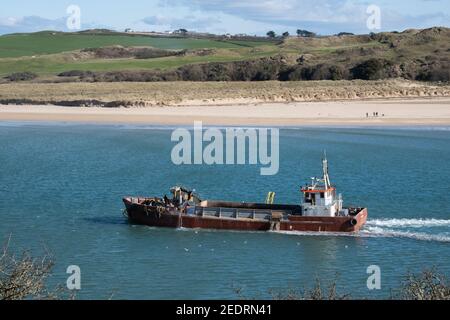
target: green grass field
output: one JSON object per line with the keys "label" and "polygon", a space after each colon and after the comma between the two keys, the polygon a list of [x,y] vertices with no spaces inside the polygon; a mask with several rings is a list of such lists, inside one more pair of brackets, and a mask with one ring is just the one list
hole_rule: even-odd
{"label": "green grass field", "polygon": [[181,38],[159,38],[146,36],[132,35],[119,35],[109,34],[103,35],[42,32],[30,34],[17,34],[0,36],[0,58],[9,58],[38,55],[52,54],[83,49],[84,48],[97,48],[115,45],[130,46],[149,46],[162,49],[188,49],[211,48],[228,48],[253,47],[266,44],[266,42],[250,41],[223,41],[203,39]]}
{"label": "green grass field", "polygon": [[[140,35],[112,34],[81,34],[46,32],[40,32],[31,34],[17,34],[0,36],[0,76],[5,76],[12,73],[29,71],[42,76],[55,75],[64,71],[76,70],[91,71],[111,71],[130,70],[165,69],[174,68],[193,63],[222,62],[242,60],[267,56],[278,52],[279,48],[273,42],[265,41],[219,40],[184,38],[159,38]],[[140,46],[147,46],[162,49],[176,50],[189,49],[216,49],[215,53],[203,56],[188,55],[184,56],[177,56],[149,59],[136,59],[132,58],[120,59],[77,59],[71,54],[76,51],[87,48],[100,48],[101,47],[120,45],[125,47]]]}
{"label": "green grass field", "polygon": [[0,76],[4,76],[16,72],[24,72],[26,71],[35,73],[39,75],[52,75],[71,70],[94,71],[109,71],[132,70],[160,69],[162,70],[179,67],[187,64],[213,62],[220,62],[237,61],[267,56],[276,53],[276,51],[263,51],[255,53],[251,53],[247,50],[242,52],[229,50],[220,50],[217,54],[206,56],[193,56],[169,57],[149,59],[94,59],[75,61],[67,61],[63,55],[50,55],[33,58],[29,57],[14,59],[0,59]]}
{"label": "green grass field", "polygon": [[[160,38],[138,35],[114,34],[80,34],[44,32],[29,34],[14,34],[0,37],[0,76],[5,76],[12,73],[29,71],[42,76],[55,75],[64,71],[76,70],[91,71],[112,71],[129,70],[164,69],[174,68],[193,63],[222,62],[242,60],[267,56],[276,53],[279,49],[273,42],[261,41],[248,41],[232,40],[228,41],[186,38]],[[77,59],[71,54],[76,51],[87,48],[99,48],[117,45],[128,47],[135,46],[148,46],[157,48],[178,50],[187,49],[216,49],[215,53],[203,56],[188,55],[184,56],[177,56],[149,59],[136,59],[132,58],[116,59]]]}

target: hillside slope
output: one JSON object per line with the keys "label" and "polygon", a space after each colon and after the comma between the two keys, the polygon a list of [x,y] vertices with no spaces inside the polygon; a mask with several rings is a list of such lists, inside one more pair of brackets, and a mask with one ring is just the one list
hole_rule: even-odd
{"label": "hillside slope", "polygon": [[450,81],[450,29],[441,27],[421,30],[407,30],[403,32],[389,32],[367,35],[353,35],[307,38],[290,37],[281,41],[264,41],[180,38],[161,38],[138,35],[81,33],[73,34],[44,32],[35,34],[12,35],[0,37],[0,76],[4,77],[16,73],[20,73],[3,79],[2,81],[68,82],[165,81],[250,81],[273,80],[289,81],[302,80],[350,80],[354,79],[373,80],[389,78],[400,78],[423,81]]}

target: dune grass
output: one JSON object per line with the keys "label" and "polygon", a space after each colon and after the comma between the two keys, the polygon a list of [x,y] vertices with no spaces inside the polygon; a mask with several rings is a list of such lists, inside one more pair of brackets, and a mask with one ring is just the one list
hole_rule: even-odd
{"label": "dune grass", "polygon": [[78,83],[10,83],[0,84],[0,101],[13,100],[19,101],[25,99],[37,103],[45,103],[49,101],[97,100],[105,102],[118,101],[128,101],[132,103],[139,101],[147,102],[153,104],[163,103],[169,105],[189,101],[199,101],[203,100],[216,101],[231,99],[250,99],[248,101],[275,102],[342,100],[396,97],[450,97],[450,86],[446,85],[439,86],[415,82],[394,80],[367,81],[355,80],[353,81],[303,81],[281,82],[275,81],[253,82],[189,82],[185,81],[171,82],[148,82]]}

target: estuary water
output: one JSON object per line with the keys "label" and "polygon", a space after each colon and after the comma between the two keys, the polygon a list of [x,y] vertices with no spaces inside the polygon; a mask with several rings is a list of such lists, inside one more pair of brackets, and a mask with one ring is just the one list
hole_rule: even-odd
{"label": "estuary water", "polygon": [[[280,171],[276,176],[260,176],[260,166],[175,166],[171,160],[171,128],[147,126],[9,123],[0,123],[0,241],[6,241],[11,235],[11,246],[16,250],[29,249],[38,255],[49,249],[56,263],[50,285],[66,284],[68,265],[80,266],[82,288],[77,297],[83,299],[189,299],[237,299],[236,288],[249,298],[271,298],[271,293],[313,286],[315,277],[325,282],[337,279],[339,290],[356,298],[387,298],[391,289],[397,288],[406,274],[433,267],[450,276],[450,128],[285,128],[280,130]],[[365,229],[356,235],[256,233],[158,229],[129,224],[122,215],[122,197],[128,195],[165,195],[173,185],[181,184],[194,188],[203,198],[263,202],[269,191],[276,192],[276,202],[297,204],[300,200],[299,188],[313,176],[320,176],[322,151],[327,150],[332,181],[343,195],[345,204],[369,207],[370,219]],[[381,270],[381,290],[367,290],[367,267],[377,265]]]}

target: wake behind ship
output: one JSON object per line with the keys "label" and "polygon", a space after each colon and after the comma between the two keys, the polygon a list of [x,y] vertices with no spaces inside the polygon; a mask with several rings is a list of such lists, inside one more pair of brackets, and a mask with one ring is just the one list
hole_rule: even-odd
{"label": "wake behind ship", "polygon": [[328,171],[328,160],[323,158],[323,178],[312,178],[311,183],[301,188],[302,200],[300,205],[273,204],[273,193],[269,195],[266,203],[254,203],[201,200],[196,193],[182,187],[171,188],[172,198],[151,198],[127,197],[123,199],[126,208],[124,212],[131,223],[135,223],[155,227],[230,230],[253,231],[279,231],[292,232],[296,231],[309,232],[358,232],[368,219],[368,209],[360,207],[343,207],[342,195],[336,196],[336,188],[331,184]]}

